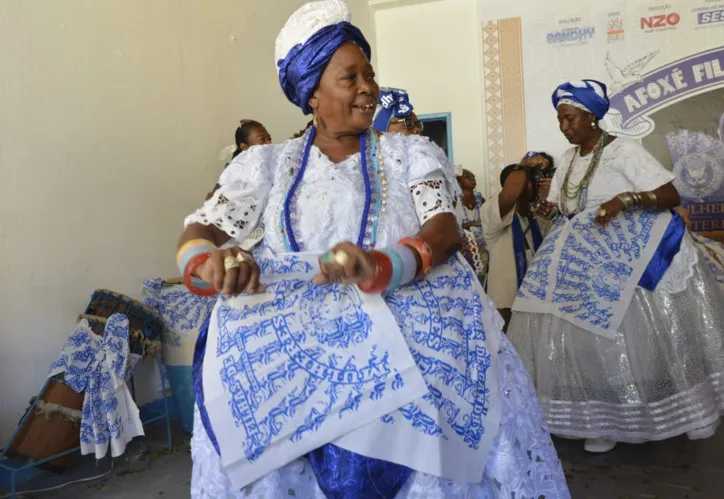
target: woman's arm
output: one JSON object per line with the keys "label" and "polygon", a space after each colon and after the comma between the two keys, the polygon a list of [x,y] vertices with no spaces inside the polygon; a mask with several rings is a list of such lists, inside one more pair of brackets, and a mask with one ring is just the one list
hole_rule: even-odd
{"label": "woman's arm", "polygon": [[197,223],[192,223],[183,232],[177,247],[180,248],[187,242],[194,239],[204,239],[211,242],[216,246],[219,247],[225,244],[230,238],[230,236],[220,229],[212,225],[204,225]]}
{"label": "woman's arm", "polygon": [[[433,257],[433,264],[437,265],[445,262],[456,252],[462,247],[462,239],[455,216],[450,213],[442,213],[434,216],[425,223],[420,230],[417,235],[427,242],[432,251]],[[421,265],[421,261],[418,261],[418,271]]]}
{"label": "woman's arm", "polygon": [[666,211],[679,206],[681,200],[678,192],[671,181],[651,191],[637,192],[635,197],[640,197],[641,202],[639,206],[630,206],[634,199],[631,193],[622,193],[601,206],[595,220],[597,224],[605,226],[620,213],[629,209],[640,208],[661,211]]}

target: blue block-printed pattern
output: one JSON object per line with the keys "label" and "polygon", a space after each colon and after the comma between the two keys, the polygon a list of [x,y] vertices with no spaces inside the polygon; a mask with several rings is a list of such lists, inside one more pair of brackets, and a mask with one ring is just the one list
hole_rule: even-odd
{"label": "blue block-printed pattern", "polygon": [[484,421],[489,409],[489,391],[486,385],[486,376],[491,364],[491,356],[485,346],[486,334],[482,321],[483,305],[475,283],[476,278],[467,266],[454,258],[426,279],[406,286],[387,294],[385,300],[398,321],[417,366],[428,386],[429,393],[420,400],[407,405],[381,420],[387,424],[408,424],[422,434],[447,440],[459,439],[467,448],[477,449],[485,432]]}
{"label": "blue block-printed pattern", "polygon": [[[124,393],[119,391],[134,364],[129,359],[130,352],[128,340],[129,322],[124,314],[114,314],[108,320],[102,337],[97,336],[92,332],[86,320],[82,320],[70,336],[59,357],[51,366],[50,375],[64,373],[64,383],[77,392],[85,392],[80,429],[80,439],[85,455],[87,449],[94,450],[98,458],[104,457],[105,451],[112,442],[121,440],[124,434],[125,399],[120,403],[119,398]],[[120,445],[125,446],[125,439]]]}
{"label": "blue block-printed pattern", "polygon": [[[569,223],[562,216],[557,222],[534,259],[524,281],[519,290],[518,297],[536,299],[554,304],[559,311],[592,326],[605,329],[611,327],[617,306],[623,299],[623,293],[637,265],[642,266],[640,259],[645,248],[649,243],[658,214],[646,212],[628,212],[613,220],[605,229],[594,224],[595,212],[585,212],[572,219]],[[563,247],[558,259],[553,256],[556,245]],[[643,268],[649,262],[643,262]]]}
{"label": "blue block-printed pattern", "polygon": [[[298,279],[281,279],[266,285],[265,295],[272,295],[273,299],[236,309],[222,301],[217,310],[218,337],[215,354],[222,365],[220,373],[222,384],[231,397],[231,411],[237,426],[244,428],[247,438],[242,444],[247,459],[252,462],[258,459],[275,438],[288,438],[292,443],[301,440],[306,434],[319,431],[327,418],[345,418],[355,413],[365,398],[375,401],[385,396],[388,390],[399,390],[404,384],[401,375],[389,365],[388,354],[371,345],[364,359],[346,353],[352,345],[362,345],[368,340],[371,329],[371,320],[361,307],[361,299],[355,287],[333,285],[321,287]],[[301,420],[303,424],[292,427],[289,422]]]}

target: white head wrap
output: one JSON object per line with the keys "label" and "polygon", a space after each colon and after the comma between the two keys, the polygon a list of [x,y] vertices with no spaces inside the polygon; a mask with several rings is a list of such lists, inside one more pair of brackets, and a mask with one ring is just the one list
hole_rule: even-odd
{"label": "white head wrap", "polygon": [[[316,33],[323,28],[343,22],[351,22],[351,15],[347,5],[343,0],[320,0],[306,3],[291,15],[277,37],[275,47],[275,60],[279,61],[284,59],[295,46],[303,44]],[[276,67],[278,72],[280,68]]]}

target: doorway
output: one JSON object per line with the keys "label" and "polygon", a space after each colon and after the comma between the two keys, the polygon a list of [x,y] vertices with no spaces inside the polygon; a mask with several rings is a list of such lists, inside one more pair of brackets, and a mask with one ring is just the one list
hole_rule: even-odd
{"label": "doorway", "polygon": [[427,137],[436,144],[444,151],[451,163],[454,163],[453,158],[452,136],[451,117],[451,113],[437,113],[437,114],[418,115],[418,119],[424,124],[422,135]]}

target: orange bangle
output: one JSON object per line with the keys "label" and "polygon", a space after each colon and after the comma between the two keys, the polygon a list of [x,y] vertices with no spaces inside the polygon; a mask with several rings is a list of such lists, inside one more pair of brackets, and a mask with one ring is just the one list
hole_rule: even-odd
{"label": "orange bangle", "polygon": [[371,253],[375,260],[376,265],[375,274],[371,280],[359,282],[358,286],[361,291],[372,294],[375,293],[382,293],[389,285],[391,281],[393,272],[393,266],[390,257],[382,252],[373,250]]}
{"label": "orange bangle", "polygon": [[415,278],[418,279],[427,275],[431,269],[433,264],[433,255],[432,250],[427,242],[425,242],[420,236],[412,236],[401,239],[399,243],[407,246],[413,249],[420,255],[422,262],[421,268]]}
{"label": "orange bangle", "polygon": [[200,265],[210,258],[211,253],[202,253],[195,256],[188,262],[184,271],[184,282],[188,289],[193,293],[200,296],[213,296],[217,294],[217,290],[211,285],[207,287],[198,287],[193,284],[193,271]]}

